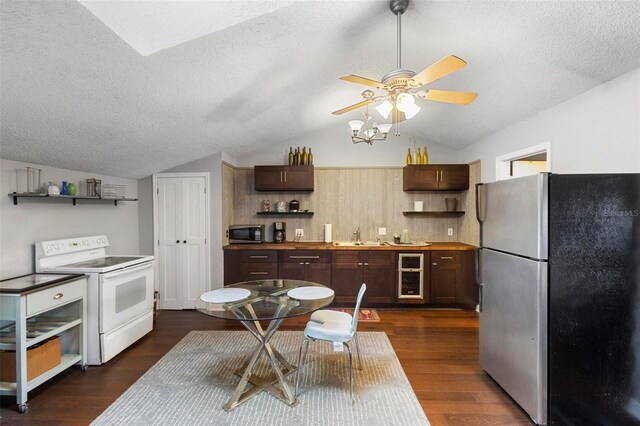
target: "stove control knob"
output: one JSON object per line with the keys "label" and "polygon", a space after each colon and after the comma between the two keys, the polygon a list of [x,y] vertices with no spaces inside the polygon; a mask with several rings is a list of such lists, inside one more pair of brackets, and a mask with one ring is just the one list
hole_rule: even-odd
{"label": "stove control knob", "polygon": [[54,246],[54,248],[56,251],[59,250],[59,244],[55,243]]}
{"label": "stove control knob", "polygon": [[83,246],[85,246],[89,245],[89,242],[87,240],[83,240],[82,243]]}
{"label": "stove control knob", "polygon": [[50,252],[53,251],[54,248],[52,244],[48,244],[50,245],[47,245],[46,250],[46,252]]}

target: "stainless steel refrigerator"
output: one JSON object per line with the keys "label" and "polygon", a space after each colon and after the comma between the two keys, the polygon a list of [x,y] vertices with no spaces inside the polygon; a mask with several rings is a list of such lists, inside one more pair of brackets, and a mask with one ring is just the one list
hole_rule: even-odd
{"label": "stainless steel refrigerator", "polygon": [[483,369],[539,424],[640,424],[640,174],[561,175],[543,173],[537,175],[477,185],[477,212],[481,227],[481,246],[479,262],[480,301],[480,362]]}

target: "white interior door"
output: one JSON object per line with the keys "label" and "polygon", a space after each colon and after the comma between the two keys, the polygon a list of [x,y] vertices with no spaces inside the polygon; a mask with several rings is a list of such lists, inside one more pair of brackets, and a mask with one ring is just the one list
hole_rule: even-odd
{"label": "white interior door", "polygon": [[182,309],[193,309],[196,299],[207,290],[206,243],[206,195],[206,183],[204,177],[182,178],[182,197],[183,201],[182,220],[182,237],[183,241],[182,252],[182,276],[183,280],[182,291]]}
{"label": "white interior door", "polygon": [[156,198],[157,214],[155,214],[157,274],[157,284],[160,295],[160,309],[193,309],[196,299],[209,289],[209,270],[207,245],[209,208],[207,189],[208,176],[201,174],[194,176],[187,174],[164,174],[157,177],[156,186]]}
{"label": "white interior door", "polygon": [[160,309],[182,309],[182,294],[180,290],[182,278],[182,240],[180,239],[182,232],[182,179],[162,177],[157,179],[157,249],[158,253],[156,260],[158,267],[158,290],[160,294]]}

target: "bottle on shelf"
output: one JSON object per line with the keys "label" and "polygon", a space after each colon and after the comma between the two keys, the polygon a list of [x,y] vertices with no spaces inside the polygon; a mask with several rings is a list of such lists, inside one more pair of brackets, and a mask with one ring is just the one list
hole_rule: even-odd
{"label": "bottle on shelf", "polygon": [[426,165],[429,164],[429,157],[427,152],[427,148],[425,145],[424,150],[424,151],[422,155],[422,164]]}
{"label": "bottle on shelf", "polygon": [[306,149],[306,147],[303,147],[302,153],[301,156],[301,164],[304,165],[308,165],[308,155]]}
{"label": "bottle on shelf", "polygon": [[313,155],[311,151],[311,148],[309,148],[308,159],[308,165],[313,165]]}
{"label": "bottle on shelf", "polygon": [[420,148],[417,149],[416,160],[416,164],[423,164],[422,161],[422,156],[420,150]]}
{"label": "bottle on shelf", "polygon": [[290,150],[288,156],[288,165],[293,165],[294,160],[294,156],[292,147],[290,147]]}
{"label": "bottle on shelf", "polygon": [[298,165],[299,163],[299,153],[297,148],[296,147],[294,154],[293,161],[293,165]]}
{"label": "bottle on shelf", "polygon": [[406,165],[410,165],[413,164],[412,154],[411,153],[410,148],[408,148],[408,152],[406,158]]}

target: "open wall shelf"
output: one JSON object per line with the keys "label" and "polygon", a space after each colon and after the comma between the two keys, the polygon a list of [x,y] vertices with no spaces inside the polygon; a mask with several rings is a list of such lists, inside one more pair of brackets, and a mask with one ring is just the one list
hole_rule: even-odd
{"label": "open wall shelf", "polygon": [[27,198],[45,201],[64,199],[62,200],[72,200],[72,204],[75,206],[77,200],[90,200],[109,203],[113,202],[114,206],[117,206],[119,201],[138,201],[138,198],[117,198],[97,197],[81,196],[59,195],[55,195],[32,193],[14,193],[16,192],[7,194],[13,199],[13,204],[17,206],[19,198]]}
{"label": "open wall shelf", "polygon": [[466,213],[463,211],[405,211],[402,215],[409,216],[432,217],[458,217],[463,215]]}
{"label": "open wall shelf", "polygon": [[266,216],[309,216],[309,217],[314,215],[314,212],[305,211],[295,212],[281,212],[271,211],[267,212],[261,211],[256,213],[257,215]]}

